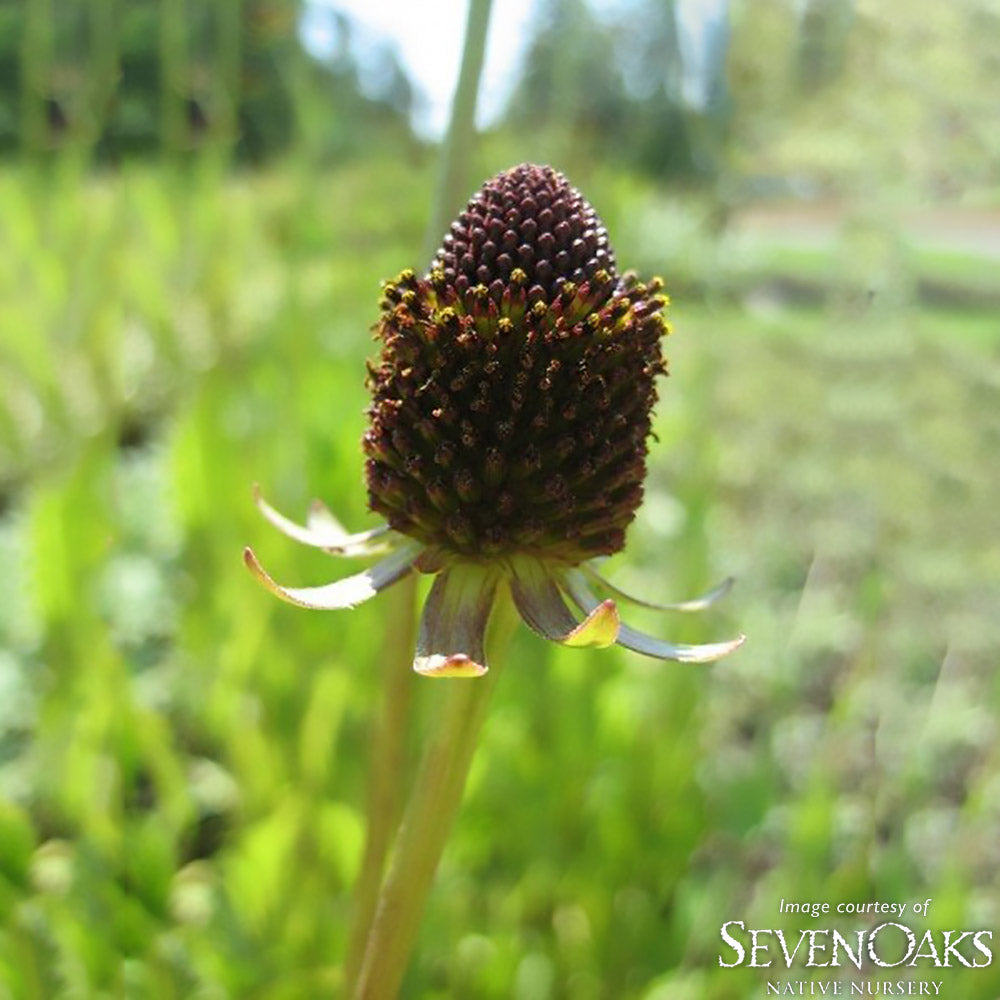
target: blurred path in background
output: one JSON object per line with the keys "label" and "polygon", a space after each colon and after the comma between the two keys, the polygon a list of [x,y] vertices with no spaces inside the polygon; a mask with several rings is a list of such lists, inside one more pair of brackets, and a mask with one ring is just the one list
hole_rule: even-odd
{"label": "blurred path in background", "polygon": [[[837,202],[756,203],[734,213],[729,226],[733,233],[780,243],[788,241],[816,247],[831,244],[838,239],[843,225],[851,216],[852,208]],[[1000,209],[985,209],[944,206],[924,209],[909,208],[900,213],[896,221],[905,240],[914,245],[1000,258]]]}

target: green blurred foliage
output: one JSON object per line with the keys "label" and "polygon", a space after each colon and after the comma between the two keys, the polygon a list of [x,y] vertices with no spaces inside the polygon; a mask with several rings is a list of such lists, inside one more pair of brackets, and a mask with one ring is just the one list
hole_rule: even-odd
{"label": "green blurred foliage", "polygon": [[[475,175],[551,151],[604,217],[623,265],[665,274],[676,302],[645,506],[608,574],[627,588],[668,598],[686,596],[733,572],[740,582],[722,609],[688,620],[637,612],[640,625],[693,642],[747,632],[744,649],[712,668],[663,665],[622,652],[562,650],[517,632],[403,994],[408,997],[720,999],[761,997],[767,971],[719,969],[720,922],[798,929],[776,915],[779,899],[933,901],[929,926],[997,928],[1000,777],[997,668],[1000,537],[995,529],[1000,380],[995,253],[978,228],[959,246],[913,233],[908,202],[867,198],[885,183],[877,140],[871,138],[871,185],[839,216],[719,215],[718,192],[668,188],[546,125],[524,135],[502,127],[480,145]],[[433,172],[430,156],[390,156],[376,142],[333,167],[318,109],[295,90],[298,132],[285,155],[258,171],[229,172],[215,148],[89,173],[74,149],[0,169],[0,997],[8,998],[300,998],[336,996],[363,836],[370,731],[379,706],[380,642],[397,627],[378,600],[349,613],[318,614],[280,605],[239,566],[240,547],[251,542],[280,579],[319,583],[338,571],[323,554],[292,547],[258,518],[250,500],[253,481],[291,515],[319,495],[352,527],[367,527],[359,445],[379,280],[419,261]],[[748,173],[801,165],[807,101],[833,99],[843,75],[733,124]],[[750,61],[752,37],[785,38],[790,74],[800,47],[776,3],[743,33],[735,19],[729,79],[736,109],[777,90],[775,59]],[[998,967],[935,972],[953,997],[995,1000],[1000,984]],[[935,160],[958,187],[987,183],[989,164],[967,174],[962,143]],[[945,88],[933,100],[957,107],[988,140],[991,117],[972,113],[982,95]],[[441,683],[419,683],[413,760]],[[863,116],[827,130],[831,144],[867,125]],[[772,162],[748,136],[786,138]],[[981,8],[972,3],[939,15],[954,25]],[[870,16],[858,3],[844,60],[849,73],[855,26]],[[910,196],[934,171],[905,176]],[[884,65],[900,55],[891,32]]]}
{"label": "green blurred foliage", "polygon": [[[16,283],[3,288],[25,337],[4,340],[22,359],[4,394],[5,469],[32,473],[8,480],[0,533],[5,568],[0,599],[1,979],[11,996],[312,996],[335,992],[362,835],[368,730],[378,697],[377,636],[391,628],[377,602],[339,617],[283,607],[254,585],[238,564],[239,547],[251,540],[282,578],[319,581],[332,572],[323,556],[293,548],[255,517],[248,490],[255,479],[290,512],[321,495],[353,526],[368,524],[360,482],[364,360],[379,276],[416,259],[430,178],[395,163],[372,163],[326,175],[285,168],[242,179],[147,168],[56,188],[8,171],[1,190],[23,207]],[[703,622],[644,622],[697,641],[745,629],[748,647],[714,668],[669,667],[616,652],[561,651],[518,633],[431,908],[407,996],[758,996],[762,985],[750,973],[716,968],[718,924],[730,916],[773,927],[778,898],[936,899],[934,917],[949,926],[996,921],[996,602],[1000,565],[993,500],[1000,367],[989,313],[911,309],[909,297],[860,311],[838,281],[827,286],[828,308],[801,309],[755,283],[743,301],[678,306],[646,504],[612,576],[642,592],[683,595],[733,570],[741,580],[726,609]],[[587,189],[611,224],[622,260],[672,262],[671,234],[650,222],[675,210],[662,193],[612,172],[595,172]],[[842,282],[872,273],[856,259],[871,237],[844,231]],[[990,999],[998,983],[992,971],[952,979],[964,997]]]}

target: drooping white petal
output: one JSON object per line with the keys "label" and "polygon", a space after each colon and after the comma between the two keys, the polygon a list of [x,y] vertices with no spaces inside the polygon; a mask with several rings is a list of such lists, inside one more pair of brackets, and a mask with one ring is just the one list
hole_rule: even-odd
{"label": "drooping white petal", "polygon": [[689,663],[707,663],[720,659],[741,646],[745,640],[745,635],[741,634],[736,639],[713,643],[692,645],[671,643],[657,638],[622,624],[617,642],[621,646],[651,657]]}
{"label": "drooping white petal", "polygon": [[728,577],[715,587],[699,597],[683,601],[663,604],[650,602],[633,596],[621,590],[597,572],[593,565],[584,563],[581,568],[598,587],[620,599],[636,605],[656,610],[666,611],[695,612],[704,610],[728,594],[734,583],[734,577]]}
{"label": "drooping white petal", "polygon": [[494,570],[472,565],[456,564],[437,574],[423,609],[420,623],[414,667],[415,671],[426,676],[456,676],[471,677],[480,676],[488,671],[484,646],[486,630],[498,584],[498,575]]}
{"label": "drooping white petal", "polygon": [[[619,628],[617,644],[637,652],[655,658],[694,663],[711,662],[728,654],[743,644],[746,636],[740,635],[736,639],[722,642],[696,645],[676,644],[657,638],[623,624]],[[580,609],[586,613],[601,603],[588,587],[584,574],[577,570],[566,571],[563,579],[567,592]]]}
{"label": "drooping white petal", "polygon": [[303,544],[322,549],[335,555],[354,556],[371,555],[386,551],[391,547],[391,531],[386,524],[364,532],[353,534],[348,533],[324,506],[312,507],[307,526],[301,525],[284,516],[264,500],[255,484],[254,491],[254,501],[259,510],[272,525],[287,536]]}
{"label": "drooping white petal", "polygon": [[302,607],[324,610],[334,610],[354,607],[365,601],[412,571],[414,562],[421,549],[420,544],[412,543],[397,550],[377,564],[358,574],[319,587],[289,588],[279,584],[263,569],[250,547],[244,549],[244,560],[247,566],[260,582],[277,596],[288,602]]}
{"label": "drooping white petal", "polygon": [[511,580],[511,592],[516,606],[521,616],[530,627],[544,637],[574,647],[590,646],[605,647],[615,643],[620,624],[614,601],[595,602],[593,607],[585,610],[585,617],[582,622],[573,614],[562,599],[558,586],[547,570],[537,560],[522,558],[514,562],[514,574]]}

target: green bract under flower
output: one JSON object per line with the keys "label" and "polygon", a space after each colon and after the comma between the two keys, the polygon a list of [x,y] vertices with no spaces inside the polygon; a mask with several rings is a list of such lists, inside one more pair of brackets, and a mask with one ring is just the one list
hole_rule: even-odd
{"label": "green bract under flower", "polygon": [[[264,514],[289,536],[339,555],[390,554],[373,569],[324,587],[297,589],[276,585],[247,550],[248,566],[279,596],[306,607],[348,608],[415,570],[437,574],[422,617],[415,668],[424,674],[481,674],[486,668],[483,638],[498,587],[508,587],[521,616],[537,633],[569,645],[621,645],[655,657],[700,661],[718,658],[743,641],[681,647],[648,637],[621,624],[613,596],[625,597],[598,576],[587,560],[617,552],[641,501],[656,377],[666,372],[660,341],[669,329],[661,314],[668,301],[658,278],[643,284],[631,273],[619,276],[606,232],[593,209],[562,175],[551,168],[523,164],[487,181],[452,225],[426,277],[407,270],[385,286],[377,335],[382,345],[380,359],[369,366],[370,424],[363,441],[370,508],[387,519],[384,529],[348,536],[324,509],[316,508],[307,526],[294,525],[259,499]],[[693,611],[721,595],[723,588],[699,601],[666,607]]]}

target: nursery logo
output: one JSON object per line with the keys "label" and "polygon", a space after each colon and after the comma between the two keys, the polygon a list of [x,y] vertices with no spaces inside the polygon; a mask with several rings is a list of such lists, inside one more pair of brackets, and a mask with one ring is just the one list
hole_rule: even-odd
{"label": "nursery logo", "polygon": [[792,902],[780,899],[778,914],[796,914],[810,920],[858,917],[868,920],[867,926],[851,930],[829,927],[814,927],[795,931],[750,927],[743,920],[729,919],[720,926],[719,966],[725,968],[750,967],[780,971],[828,969],[847,978],[813,979],[775,978],[766,982],[765,996],[940,996],[943,981],[932,978],[936,969],[981,969],[993,964],[992,931],[983,929],[925,930],[913,926],[913,917],[927,919],[933,899],[913,902]]}

